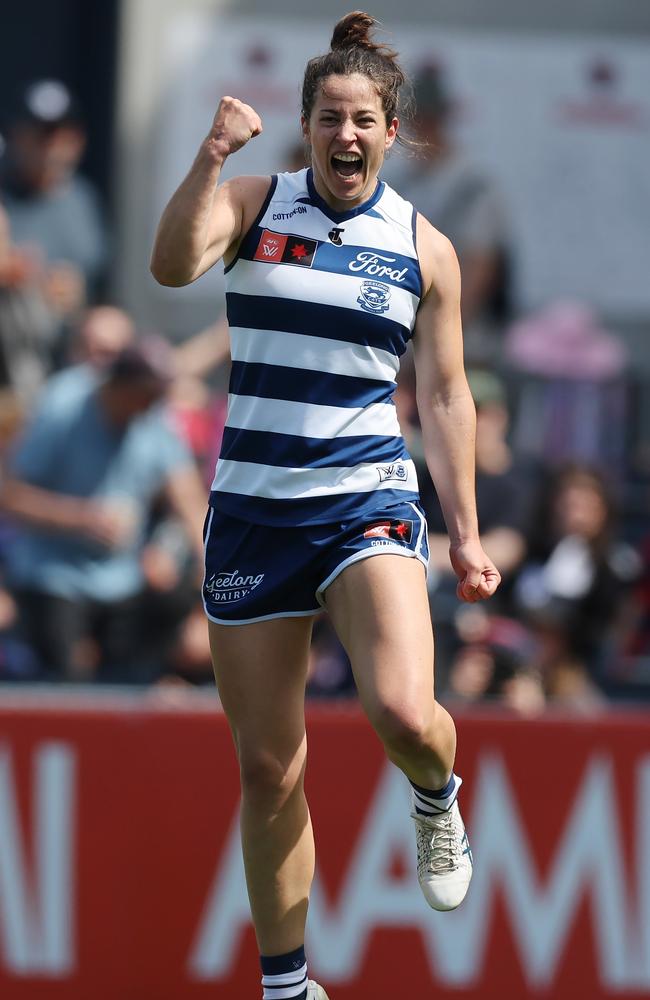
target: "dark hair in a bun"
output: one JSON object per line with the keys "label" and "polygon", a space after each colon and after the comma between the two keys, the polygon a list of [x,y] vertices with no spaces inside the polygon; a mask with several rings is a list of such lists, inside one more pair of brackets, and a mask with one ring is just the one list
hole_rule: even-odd
{"label": "dark hair in a bun", "polygon": [[353,47],[358,45],[371,51],[384,51],[393,57],[397,54],[384,45],[374,43],[369,36],[376,22],[372,16],[362,11],[355,11],[344,16],[335,26],[330,44],[331,51]]}
{"label": "dark hair in a bun", "polygon": [[314,106],[319,84],[330,75],[348,76],[357,73],[364,75],[374,84],[381,99],[387,126],[397,114],[400,89],[407,79],[397,60],[398,53],[386,45],[372,41],[371,33],[377,23],[373,17],[362,11],[354,11],[343,17],[336,25],[333,32],[330,52],[309,60],[305,72],[302,94],[302,114],[308,119]]}

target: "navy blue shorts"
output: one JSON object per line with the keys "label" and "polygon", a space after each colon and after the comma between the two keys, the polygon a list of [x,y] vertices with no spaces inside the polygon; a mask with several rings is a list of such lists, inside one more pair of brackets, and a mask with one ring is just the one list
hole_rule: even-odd
{"label": "navy blue shorts", "polygon": [[346,566],[370,556],[385,553],[418,558],[426,567],[429,555],[426,520],[419,503],[405,502],[385,508],[379,507],[375,514],[343,523],[309,525],[297,527],[262,526],[239,520],[210,508],[204,530],[206,567],[203,588],[203,601],[208,618],[220,624],[236,625],[282,617],[306,616],[316,613],[324,606],[324,592]]}

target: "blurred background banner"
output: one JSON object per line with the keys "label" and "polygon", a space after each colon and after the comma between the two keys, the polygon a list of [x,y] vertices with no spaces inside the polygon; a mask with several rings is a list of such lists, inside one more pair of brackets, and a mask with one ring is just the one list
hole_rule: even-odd
{"label": "blurred background banner", "polygon": [[[405,781],[387,763],[356,708],[312,707],[310,711],[310,801],[318,838],[319,860],[310,913],[310,962],[315,975],[341,1000],[408,994],[458,1000],[612,998],[639,1000],[650,992],[650,762],[647,719],[630,713],[584,719],[551,717],[533,723],[502,715],[460,716],[461,773],[466,780],[463,805],[478,863],[468,900],[454,914],[437,914],[425,907],[412,872],[412,834]],[[226,721],[208,698],[182,709],[115,696],[107,702],[10,697],[0,712],[0,992],[11,1000],[116,1000],[170,1000],[213,997],[236,1000],[254,995],[259,980],[239,850],[237,776]],[[358,780],[352,785],[339,780],[353,759]]]}
{"label": "blurred background banner", "polygon": [[[536,308],[559,294],[588,299],[598,310],[630,319],[650,313],[650,286],[647,280],[647,236],[650,226],[650,64],[646,45],[629,40],[585,36],[563,37],[496,31],[479,33],[405,24],[391,27],[391,36],[411,74],[432,63],[443,69],[453,101],[453,125],[459,141],[491,173],[507,197],[512,235],[519,249],[513,296],[519,308]],[[264,133],[229,162],[223,175],[264,173],[287,169],[288,152],[299,140],[300,81],[308,58],[328,48],[331,21],[298,22],[295,18],[233,18],[198,10],[176,13],[167,20],[160,66],[163,80],[158,109],[156,172],[150,214],[152,231],[163,205],[185,174],[191,157],[208,128],[221,95],[230,94],[252,105],[263,119]],[[195,295],[214,296],[214,285],[209,280],[198,284]],[[387,171],[405,154],[394,151]]]}

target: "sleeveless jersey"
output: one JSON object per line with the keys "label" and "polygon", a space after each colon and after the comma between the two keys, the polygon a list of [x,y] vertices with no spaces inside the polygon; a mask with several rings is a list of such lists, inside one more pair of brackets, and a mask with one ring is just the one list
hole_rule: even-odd
{"label": "sleeveless jersey", "polygon": [[230,328],[232,361],[227,420],[209,503],[216,509],[246,521],[270,525],[294,525],[345,521],[381,507],[419,497],[415,468],[402,439],[393,398],[400,359],[411,337],[422,288],[415,241],[415,209],[381,181],[370,200],[345,213],[334,212],[315,190],[311,170],[275,175],[258,217],[241,242],[237,256],[225,270],[227,313]]}

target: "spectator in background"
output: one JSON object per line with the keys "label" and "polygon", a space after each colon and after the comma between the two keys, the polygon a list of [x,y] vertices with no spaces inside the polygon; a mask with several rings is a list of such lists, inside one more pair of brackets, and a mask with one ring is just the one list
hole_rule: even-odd
{"label": "spectator in background", "polygon": [[[467,376],[477,413],[476,448],[476,488],[480,530],[486,550],[502,574],[501,601],[507,597],[508,584],[525,557],[540,477],[539,470],[534,462],[522,459],[513,451],[508,441],[509,417],[505,386],[495,374],[480,369],[468,369]],[[438,501],[429,476],[421,492],[429,523],[430,567],[438,573],[450,574],[448,553],[449,543]]]}
{"label": "spectator in background", "polygon": [[224,313],[218,320],[186,339],[174,349],[176,371],[179,377],[186,379],[200,379],[209,375],[218,367],[224,363],[230,361],[230,348],[229,333],[227,317]]}
{"label": "spectator in background", "polygon": [[[501,587],[493,601],[494,609],[506,614],[511,613],[511,596],[513,580],[526,555],[540,480],[540,471],[535,460],[523,458],[513,451],[508,440],[509,412],[505,386],[499,377],[485,370],[468,369],[467,376],[477,412],[476,435],[476,497],[480,531],[485,550],[503,575]],[[432,482],[425,469],[418,468],[421,496],[429,526],[429,587],[441,672],[448,663],[458,642],[455,618],[460,605],[457,599],[455,578],[449,566],[449,540],[439,503]],[[413,430],[408,439],[410,454],[418,455],[417,432]]]}
{"label": "spectator in background", "polygon": [[600,703],[603,689],[607,688],[608,662],[616,660],[613,631],[623,612],[633,584],[640,574],[641,562],[634,550],[619,538],[613,502],[605,481],[597,470],[587,465],[572,464],[561,468],[550,481],[546,495],[542,499],[540,516],[536,519],[537,535],[532,544],[530,555],[516,582],[515,593],[521,615],[536,636],[539,648],[539,661],[548,695],[556,701],[587,708]]}
{"label": "spectator in background", "polygon": [[463,643],[454,657],[449,674],[446,697],[472,705],[485,702],[503,707],[522,715],[533,716],[543,712],[545,705],[545,696],[539,671],[533,666],[535,649],[533,640],[527,629],[515,620],[489,614],[482,608],[468,607],[459,615],[458,630]]}
{"label": "spectator in background", "polygon": [[51,368],[53,347],[59,328],[59,319],[48,298],[48,292],[43,275],[26,251],[18,249],[13,243],[7,213],[0,203],[0,388],[8,393],[12,393],[23,406],[29,407]]}
{"label": "spectator in background", "polygon": [[[207,487],[211,484],[221,445],[227,410],[227,371],[230,365],[230,344],[228,323],[225,313],[213,324],[191,336],[174,349],[174,362],[176,374],[171,401],[176,427],[191,447]],[[207,379],[223,367],[222,377],[209,383]]]}
{"label": "spectator in background", "polygon": [[97,195],[89,182],[77,172],[86,144],[86,137],[79,106],[66,86],[57,80],[37,80],[23,90],[8,122],[6,131],[7,143],[0,183],[1,197],[8,216],[14,242],[30,257],[32,268],[37,271],[49,305],[63,322],[68,321],[85,303],[96,295],[107,257],[107,239]]}
{"label": "spectator in background", "polygon": [[8,570],[25,628],[40,658],[44,676],[60,680],[81,678],[92,666],[89,639],[99,648],[96,676],[99,680],[149,680],[142,670],[141,611],[145,583],[152,570],[147,565],[147,528],[155,499],[163,492],[183,523],[198,559],[202,557],[201,527],[206,495],[192,458],[157,406],[167,393],[172,372],[166,343],[150,340],[123,350],[102,373],[85,364],[59,374],[48,384],[42,402],[18,446],[2,489],[2,506],[20,525],[8,552]]}
{"label": "spectator in background", "polygon": [[[0,516],[0,681],[30,680],[37,674],[38,666],[34,652],[21,634],[18,623],[18,611],[15,600],[6,585],[5,571],[7,550],[12,542],[11,526]],[[0,388],[0,483],[4,474],[7,458],[24,423],[24,409],[14,392],[6,388]]]}
{"label": "spectator in background", "polygon": [[[192,544],[182,520],[163,496],[151,510],[148,534],[141,561],[146,586],[140,602],[140,635],[146,637],[146,653],[140,653],[140,669],[149,663],[152,678],[159,670],[161,678],[179,677],[194,683],[204,683],[213,679],[205,617],[192,574]],[[172,351],[173,379],[166,397],[167,410],[172,426],[189,448],[202,474],[206,462],[210,463],[210,478],[214,467],[215,436],[219,443],[225,416],[220,421],[221,397],[213,395],[202,377],[229,356],[227,325],[224,320],[197,334]],[[71,360],[99,371],[109,366],[120,353],[135,342],[136,332],[131,316],[111,304],[88,308],[82,316],[71,343]],[[52,381],[59,385],[65,377],[76,378],[74,366]],[[206,487],[212,479],[205,478]]]}
{"label": "spectator in background", "polygon": [[57,398],[63,398],[68,385],[73,393],[77,392],[79,384],[105,371],[123,351],[134,344],[136,339],[136,329],[131,317],[120,308],[108,305],[89,307],[81,313],[76,324],[71,330],[63,367],[43,385],[37,403],[40,409],[47,408],[50,391]]}
{"label": "spectator in background", "polygon": [[629,700],[642,698],[646,701],[650,700],[650,534],[646,534],[639,540],[638,547],[642,568],[636,581],[627,614],[622,622],[621,637],[621,654],[616,660],[608,676],[608,689],[614,697]]}
{"label": "spectator in background", "polygon": [[389,170],[391,178],[395,173],[395,185],[436,228],[451,240],[458,256],[462,276],[461,305],[467,363],[489,363],[494,357],[496,326],[507,316],[509,295],[509,235],[504,205],[493,180],[486,171],[454,143],[452,136],[454,105],[440,67],[434,63],[421,66],[413,80],[415,107],[414,126],[417,140],[423,143],[420,152],[409,160]]}
{"label": "spectator in background", "polygon": [[324,614],[315,619],[309,657],[309,665],[307,679],[307,693],[309,697],[327,698],[346,697],[355,697],[356,689],[349,659],[335,632],[328,616]]}
{"label": "spectator in background", "polygon": [[110,364],[123,351],[134,344],[136,336],[135,326],[132,319],[124,310],[112,305],[104,304],[89,308],[81,316],[70,345],[69,362],[73,364],[85,363],[99,371]]}
{"label": "spectator in background", "polygon": [[631,404],[629,381],[626,376],[628,351],[621,335],[605,329],[599,317],[589,305],[579,301],[559,300],[547,304],[543,309],[520,319],[507,330],[504,340],[504,354],[512,370],[511,384],[516,391],[516,420],[513,435],[519,450],[555,466],[560,462],[577,461],[608,469],[609,474],[621,481],[627,465],[628,430],[627,426]]}

